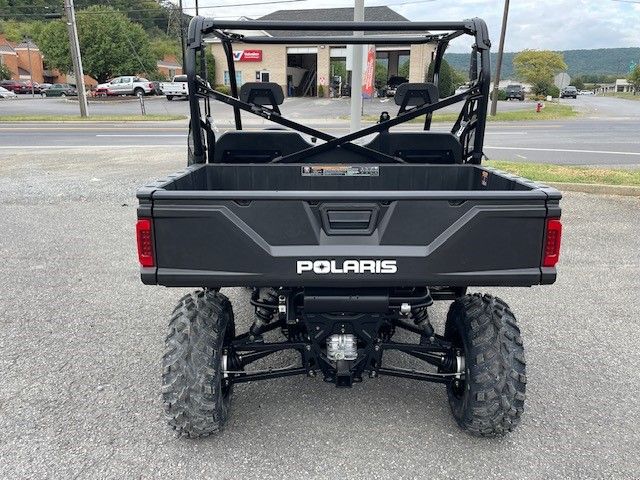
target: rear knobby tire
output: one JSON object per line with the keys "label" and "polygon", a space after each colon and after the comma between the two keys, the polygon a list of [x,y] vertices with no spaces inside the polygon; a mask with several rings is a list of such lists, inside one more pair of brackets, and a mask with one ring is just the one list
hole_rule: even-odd
{"label": "rear knobby tire", "polygon": [[169,425],[181,435],[194,438],[208,436],[221,430],[228,419],[232,384],[225,387],[222,370],[222,360],[223,350],[231,341],[235,334],[235,328],[232,307],[226,296],[214,291],[200,290],[183,297],[173,312],[170,322],[163,358],[162,389],[165,417]]}
{"label": "rear knobby tire", "polygon": [[511,431],[519,424],[524,409],[526,374],[523,342],[514,316],[505,302],[498,298],[488,295],[473,294],[460,297],[453,302],[448,313],[445,330],[445,338],[464,351],[465,363],[465,379],[457,385],[448,383],[447,390],[450,405],[453,415],[460,427],[476,436],[489,437],[502,436]]}

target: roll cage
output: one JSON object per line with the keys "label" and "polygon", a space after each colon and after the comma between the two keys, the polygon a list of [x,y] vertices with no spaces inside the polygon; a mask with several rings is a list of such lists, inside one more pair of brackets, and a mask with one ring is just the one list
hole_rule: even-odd
{"label": "roll cage", "polygon": [[[197,16],[191,20],[188,32],[186,55],[186,71],[188,80],[190,109],[189,164],[212,162],[215,139],[211,111],[210,98],[224,103],[233,107],[236,130],[242,130],[241,111],[248,112],[287,128],[316,137],[324,142],[291,154],[274,158],[272,162],[286,163],[303,162],[312,156],[339,147],[361,153],[376,163],[404,162],[399,158],[351,142],[371,134],[384,132],[395,126],[425,115],[424,130],[430,130],[431,116],[434,111],[459,102],[464,103],[451,131],[463,145],[463,163],[480,164],[483,156],[483,147],[490,79],[490,42],[485,22],[478,18],[455,22],[311,22],[262,21],[258,20],[226,21]],[[450,41],[463,35],[474,36],[469,68],[469,89],[465,92],[408,108],[406,99],[396,117],[382,118],[378,123],[340,137],[337,137],[283,117],[274,99],[271,107],[251,101],[251,95],[246,101],[242,101],[236,79],[232,47],[234,43],[255,44],[313,44],[334,45],[367,44],[409,45],[430,43],[435,44],[434,66],[428,81],[438,86],[443,56]],[[230,96],[217,91],[208,84],[204,38],[213,35],[221,41],[229,70]],[[238,34],[232,31],[268,30],[272,31],[383,32],[375,37],[342,35],[321,36],[279,37],[250,36]],[[204,106],[204,118],[201,109],[201,98]]]}

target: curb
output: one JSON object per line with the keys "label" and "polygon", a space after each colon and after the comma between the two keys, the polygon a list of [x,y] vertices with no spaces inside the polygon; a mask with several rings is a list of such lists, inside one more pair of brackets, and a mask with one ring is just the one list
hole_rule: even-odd
{"label": "curb", "polygon": [[540,182],[552,186],[562,191],[582,192],[583,193],[606,195],[615,195],[640,197],[640,186],[611,185],[597,184],[564,183],[559,182]]}

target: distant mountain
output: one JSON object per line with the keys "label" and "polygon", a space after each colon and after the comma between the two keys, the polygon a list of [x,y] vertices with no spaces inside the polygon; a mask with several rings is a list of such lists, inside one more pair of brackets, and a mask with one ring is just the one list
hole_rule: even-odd
{"label": "distant mountain", "polygon": [[[640,48],[611,48],[609,49],[574,50],[563,51],[564,59],[568,66],[568,72],[571,76],[584,75],[613,75],[624,77],[629,73],[629,65],[633,62],[640,65]],[[469,54],[447,53],[444,57],[452,67],[458,70],[467,70],[469,63]],[[505,51],[501,74],[501,79],[514,78],[513,59],[515,53]],[[491,64],[493,73],[496,65],[496,52],[491,54]]]}

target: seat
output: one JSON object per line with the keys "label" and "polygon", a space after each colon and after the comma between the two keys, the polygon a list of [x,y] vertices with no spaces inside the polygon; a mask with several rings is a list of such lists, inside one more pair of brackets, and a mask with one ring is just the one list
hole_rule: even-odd
{"label": "seat", "polygon": [[449,164],[457,164],[462,163],[462,147],[456,136],[450,133],[445,133],[426,131],[415,131],[413,132],[382,132],[375,137],[365,146],[389,155],[401,158],[408,163]]}
{"label": "seat", "polygon": [[213,159],[213,163],[266,163],[278,157],[297,152],[314,146],[308,142],[297,132],[278,130],[267,130],[265,131],[229,131],[222,134],[215,143]]}
{"label": "seat", "polygon": [[284,102],[284,94],[281,86],[274,82],[248,82],[241,85],[239,99],[244,102],[264,106],[271,106],[275,108]]}
{"label": "seat", "polygon": [[432,83],[402,83],[397,89],[394,98],[396,105],[400,106],[400,113],[406,111],[407,107],[415,107],[436,103],[439,99],[439,91],[437,86]]}

